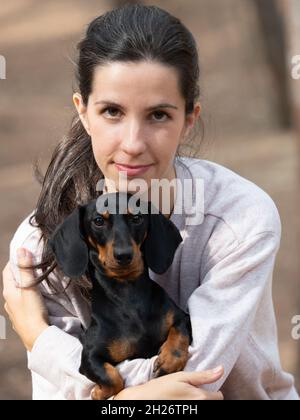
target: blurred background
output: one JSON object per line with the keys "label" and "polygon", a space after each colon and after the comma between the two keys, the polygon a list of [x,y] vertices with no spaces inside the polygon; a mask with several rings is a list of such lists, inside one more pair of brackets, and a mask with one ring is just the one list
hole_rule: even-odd
{"label": "blurred background", "polygon": [[[280,350],[283,368],[294,374],[300,392],[300,341],[291,339],[292,318],[300,313],[299,202],[300,85],[300,73],[292,63],[293,56],[300,55],[300,0],[162,0],[142,3],[160,6],[180,18],[193,33],[198,43],[202,70],[201,83],[205,138],[197,157],[220,163],[259,185],[273,198],[280,212],[283,228],[281,245],[275,269],[273,294],[278,322]],[[0,264],[3,269],[8,259],[10,241],[19,224],[34,209],[39,192],[39,185],[33,180],[32,162],[38,156],[45,171],[54,146],[67,130],[73,113],[72,94],[75,47],[91,19],[127,1],[85,0],[14,0],[0,3],[0,54],[6,58],[6,79],[0,81],[0,134],[1,138],[0,177],[1,206],[0,213],[1,240],[0,245]],[[0,340],[0,399],[31,399],[31,382],[24,349],[7,320],[7,340]],[[1,295],[0,302],[0,315],[5,316]]]}

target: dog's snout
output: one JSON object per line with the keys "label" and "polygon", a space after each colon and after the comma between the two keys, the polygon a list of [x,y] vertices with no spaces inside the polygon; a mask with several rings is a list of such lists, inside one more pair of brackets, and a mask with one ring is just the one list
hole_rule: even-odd
{"label": "dog's snout", "polygon": [[130,264],[133,258],[133,253],[132,249],[126,249],[122,250],[115,250],[114,252],[114,256],[119,265],[126,265]]}

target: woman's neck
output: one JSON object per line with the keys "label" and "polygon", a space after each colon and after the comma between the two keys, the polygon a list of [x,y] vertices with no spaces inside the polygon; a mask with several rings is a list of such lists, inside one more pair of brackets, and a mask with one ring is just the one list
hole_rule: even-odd
{"label": "woman's neck", "polygon": [[[147,190],[137,195],[144,201],[151,201],[156,208],[169,219],[173,212],[176,199],[177,190],[176,171],[174,166],[172,166],[167,174],[162,179],[169,181],[166,185],[167,187],[164,192],[164,188],[157,186],[156,188],[155,183]],[[115,192],[110,189],[110,183],[106,183],[104,187],[104,193]],[[131,191],[134,195],[137,192]],[[173,185],[170,188],[169,185]]]}
{"label": "woman's neck", "polygon": [[[158,188],[159,185],[156,187],[155,183],[146,191],[140,195],[141,199],[145,201],[151,201],[154,206],[166,217],[169,219],[173,213],[176,197],[177,192],[176,173],[174,166],[173,165],[168,174],[163,177],[163,179],[169,181],[166,185],[166,190],[162,187]],[[169,185],[173,185],[170,188]]]}

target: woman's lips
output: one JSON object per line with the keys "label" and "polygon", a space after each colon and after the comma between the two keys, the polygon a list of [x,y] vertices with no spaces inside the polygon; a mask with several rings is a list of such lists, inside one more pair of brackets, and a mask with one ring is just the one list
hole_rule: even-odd
{"label": "woman's lips", "polygon": [[128,177],[133,176],[140,175],[145,173],[149,170],[152,165],[142,166],[131,167],[124,165],[119,164],[115,164],[116,167],[118,171],[126,172]]}

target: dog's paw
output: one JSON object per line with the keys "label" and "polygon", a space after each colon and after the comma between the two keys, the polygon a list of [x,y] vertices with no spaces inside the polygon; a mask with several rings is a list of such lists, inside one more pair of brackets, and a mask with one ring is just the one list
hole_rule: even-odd
{"label": "dog's paw", "polygon": [[121,385],[117,387],[108,387],[104,385],[100,385],[96,384],[92,390],[91,392],[91,396],[92,400],[106,400],[112,396],[117,394],[124,388],[123,384],[121,387]]}
{"label": "dog's paw", "polygon": [[95,385],[91,392],[91,396],[92,400],[102,400],[104,399],[103,392],[100,386],[99,385]]}
{"label": "dog's paw", "polygon": [[162,346],[159,352],[159,355],[154,364],[154,369],[153,373],[155,378],[168,374],[177,372],[183,370],[185,366],[188,359],[188,352],[184,350],[171,349],[167,342],[162,345]]}

